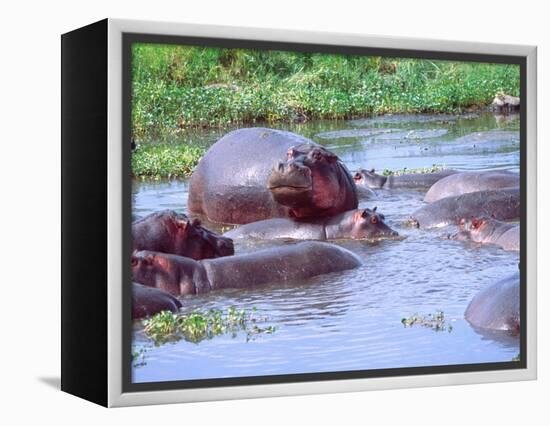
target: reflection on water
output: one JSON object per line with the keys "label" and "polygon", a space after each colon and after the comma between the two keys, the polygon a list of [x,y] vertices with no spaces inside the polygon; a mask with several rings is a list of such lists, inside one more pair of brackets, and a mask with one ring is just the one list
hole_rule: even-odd
{"label": "reflection on water", "polygon": [[[358,269],[317,277],[307,281],[247,290],[226,290],[184,299],[184,310],[188,311],[198,308],[256,307],[278,330],[272,335],[265,335],[247,343],[245,335],[223,336],[196,344],[183,341],[152,348],[137,323],[134,333],[134,345],[147,346],[146,365],[133,369],[134,382],[157,381],[401,367],[509,361],[519,352],[519,339],[502,333],[488,333],[473,329],[462,317],[469,300],[478,290],[517,270],[518,254],[487,246],[481,247],[443,238],[450,230],[422,230],[403,227],[401,221],[422,204],[423,192],[379,190],[375,200],[362,203],[361,208],[377,205],[391,226],[405,236],[405,240],[370,243],[358,241],[337,241],[343,246],[357,253],[365,263]],[[414,168],[442,164],[461,170],[484,169],[519,169],[519,120],[504,120],[489,114],[478,116],[444,118],[437,116],[392,116],[372,122],[321,121],[280,127],[305,135],[335,151],[352,171],[357,168]],[[186,213],[188,183],[184,181],[153,183],[135,183],[133,192],[134,212],[139,216],[167,208]],[[404,328],[400,319],[415,313],[428,314],[442,309],[453,326],[452,332],[437,332],[421,327]],[[245,252],[284,242],[236,242],[236,252]],[[376,140],[376,135],[397,132],[407,135],[413,130],[419,135],[430,135],[434,137]],[[207,146],[225,131],[193,134]],[[392,130],[388,132],[352,132],[366,127]]]}

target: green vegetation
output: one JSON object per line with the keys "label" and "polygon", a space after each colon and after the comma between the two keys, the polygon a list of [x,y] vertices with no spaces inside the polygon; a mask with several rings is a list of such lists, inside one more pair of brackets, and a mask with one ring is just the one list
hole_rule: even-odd
{"label": "green vegetation", "polygon": [[177,178],[190,176],[194,168],[205,152],[205,148],[197,146],[192,146],[181,144],[171,144],[163,143],[161,144],[141,144],[138,148],[132,155],[132,169],[134,177],[154,179],[167,178]]}
{"label": "green vegetation", "polygon": [[521,361],[521,357],[519,352],[517,355],[512,358],[513,363],[514,362],[518,362]]}
{"label": "green vegetation", "polygon": [[145,334],[157,345],[175,341],[183,339],[190,342],[195,343],[221,335],[230,333],[235,338],[240,330],[245,332],[247,342],[259,334],[270,334],[275,332],[275,327],[271,326],[260,327],[258,324],[267,320],[256,316],[257,311],[255,307],[249,312],[231,307],[225,313],[217,308],[203,311],[196,310],[188,314],[176,314],[169,311],[160,312],[149,319],[143,321]]}
{"label": "green vegetation", "polygon": [[416,174],[416,173],[420,174],[435,173],[444,170],[446,166],[439,166],[434,164],[430,167],[413,168],[411,169],[405,168],[397,170],[384,169],[381,175],[388,176],[392,175],[395,176],[399,176],[405,174]]}
{"label": "green vegetation", "polygon": [[519,66],[509,65],[334,55],[290,52],[190,47],[166,45],[138,44],[133,47],[132,75],[133,79],[133,136],[140,141],[176,135],[190,127],[217,127],[261,121],[271,122],[316,119],[342,119],[383,113],[456,112],[489,104],[498,91],[517,96],[519,89]]}
{"label": "green vegetation", "polygon": [[444,311],[437,311],[433,314],[429,314],[426,316],[422,316],[415,314],[407,318],[402,318],[401,323],[406,327],[411,327],[414,325],[420,325],[424,327],[430,328],[435,331],[445,331],[452,332],[453,328],[451,324],[447,324],[444,315]]}

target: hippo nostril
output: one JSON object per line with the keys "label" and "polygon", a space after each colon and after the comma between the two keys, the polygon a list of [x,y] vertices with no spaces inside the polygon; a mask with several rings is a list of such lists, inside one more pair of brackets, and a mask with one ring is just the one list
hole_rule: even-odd
{"label": "hippo nostril", "polygon": [[396,237],[399,236],[398,232],[396,231],[392,231],[391,234],[392,237]]}

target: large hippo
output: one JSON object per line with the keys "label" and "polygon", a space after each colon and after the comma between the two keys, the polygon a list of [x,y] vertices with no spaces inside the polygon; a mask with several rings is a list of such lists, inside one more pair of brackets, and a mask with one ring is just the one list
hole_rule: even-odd
{"label": "large hippo", "polygon": [[519,187],[519,174],[508,171],[480,171],[478,172],[464,172],[451,175],[440,180],[433,185],[428,191],[425,196],[424,201],[430,203],[446,197],[459,195],[473,192],[491,190],[506,188]]}
{"label": "large hippo", "polygon": [[517,272],[510,276],[482,290],[472,299],[465,312],[465,318],[472,326],[483,329],[509,331],[516,332],[520,332],[520,284],[519,273]]}
{"label": "large hippo", "polygon": [[149,250],[175,254],[196,259],[211,258],[234,255],[234,249],[232,240],[210,231],[202,226],[198,219],[190,220],[184,215],[168,210],[154,213],[136,221],[132,225],[133,250]]}
{"label": "large hippo", "polygon": [[137,319],[151,316],[162,311],[167,311],[176,312],[181,308],[182,304],[177,298],[161,290],[136,283],[132,283],[132,318]]}
{"label": "large hippo", "polygon": [[200,161],[190,180],[188,206],[190,213],[205,216],[211,223],[242,224],[277,217],[313,218],[333,215],[357,208],[358,200],[354,183],[348,170],[334,154],[309,139],[290,132],[265,128],[247,128],[231,131],[214,144]]}
{"label": "large hippo", "polygon": [[460,195],[447,197],[430,204],[425,205],[412,214],[409,221],[411,225],[422,228],[428,228],[441,227],[454,224],[457,225],[462,218],[469,217],[473,217],[490,216],[498,220],[519,220],[520,212],[520,193],[519,188],[504,188],[506,189],[473,192]]}
{"label": "large hippo", "polygon": [[248,288],[267,284],[306,279],[323,274],[351,269],[359,266],[361,261],[356,254],[331,243],[309,241],[266,249],[251,253],[199,261],[180,256],[148,251],[134,252],[131,263],[134,280],[145,285],[158,288],[175,296],[197,294],[225,288]]}
{"label": "large hippo", "polygon": [[367,209],[352,210],[332,217],[319,219],[312,222],[282,218],[270,219],[246,224],[225,233],[224,235],[233,239],[244,238],[267,239],[327,240],[336,239],[378,239],[395,237],[399,234],[384,223],[384,215],[376,212],[377,208],[375,206],[373,210]]}
{"label": "large hippo", "polygon": [[353,178],[358,188],[365,187],[376,189],[400,189],[427,190],[435,183],[444,178],[453,174],[458,173],[456,170],[449,169],[445,169],[431,173],[407,173],[400,175],[391,175],[387,176],[376,173],[374,169],[367,170],[361,169],[354,174]]}
{"label": "large hippo", "polygon": [[485,243],[498,245],[505,250],[514,251],[519,251],[520,247],[520,228],[519,224],[508,223],[500,221],[487,217],[477,218],[473,217],[468,219],[464,218],[460,220],[459,225],[460,231],[451,238],[462,240],[469,240],[480,243]]}

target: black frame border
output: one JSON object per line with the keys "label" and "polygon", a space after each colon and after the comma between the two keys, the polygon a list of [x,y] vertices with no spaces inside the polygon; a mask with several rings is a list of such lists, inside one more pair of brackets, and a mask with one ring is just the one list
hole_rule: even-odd
{"label": "black frame border", "polygon": [[286,384],[321,381],[346,380],[387,377],[424,375],[526,369],[527,361],[527,203],[527,56],[481,54],[405,49],[381,48],[303,43],[183,36],[146,34],[142,33],[122,33],[122,156],[123,160],[122,175],[122,259],[129,259],[131,254],[131,193],[132,185],[131,162],[131,119],[132,101],[131,48],[134,43],[169,44],[227,48],[294,51],[313,53],[409,58],[506,64],[514,64],[520,66],[520,198],[521,202],[520,233],[520,361],[468,364],[462,364],[346,371],[273,375],[135,383],[131,381],[132,354],[131,279],[130,263],[123,261],[122,304],[122,389],[123,393],[132,392],[178,390],[253,385]]}

